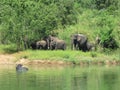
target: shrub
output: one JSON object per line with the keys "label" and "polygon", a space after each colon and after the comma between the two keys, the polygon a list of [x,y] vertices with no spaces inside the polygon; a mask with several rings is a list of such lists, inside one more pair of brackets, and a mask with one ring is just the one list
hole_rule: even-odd
{"label": "shrub", "polygon": [[102,17],[100,17],[98,22],[97,25],[98,26],[100,31],[99,34],[101,40],[100,43],[101,44],[103,48],[109,48],[114,49],[118,48],[118,44],[115,38],[115,33],[112,31],[114,31],[116,26],[116,22],[114,22],[114,17],[106,14],[104,13],[105,14],[100,16]]}

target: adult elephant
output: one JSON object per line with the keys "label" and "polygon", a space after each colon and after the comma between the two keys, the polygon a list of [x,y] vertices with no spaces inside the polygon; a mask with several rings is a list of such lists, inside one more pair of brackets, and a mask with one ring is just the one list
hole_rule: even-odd
{"label": "adult elephant", "polygon": [[71,47],[72,51],[74,49],[78,50],[77,49],[84,51],[88,50],[87,49],[87,43],[88,39],[85,35],[81,34],[75,34],[71,36]]}
{"label": "adult elephant", "polygon": [[48,45],[48,49],[50,49],[50,45],[52,41],[56,42],[58,39],[59,41],[58,37],[57,37],[50,35],[46,38],[45,39]]}
{"label": "adult elephant", "polygon": [[41,49],[45,50],[48,49],[48,46],[46,41],[45,40],[41,40],[36,42],[36,47],[37,49]]}
{"label": "adult elephant", "polygon": [[66,44],[64,40],[62,40],[57,37],[49,35],[48,37],[48,41],[49,45],[48,46],[50,47],[48,48],[52,50],[57,49],[55,50],[60,49],[65,50],[66,48]]}
{"label": "adult elephant", "polygon": [[62,49],[60,50],[65,50],[66,48],[66,44],[64,40],[56,39],[58,40],[55,40],[51,41],[50,45],[50,49],[52,50],[56,49],[54,50]]}

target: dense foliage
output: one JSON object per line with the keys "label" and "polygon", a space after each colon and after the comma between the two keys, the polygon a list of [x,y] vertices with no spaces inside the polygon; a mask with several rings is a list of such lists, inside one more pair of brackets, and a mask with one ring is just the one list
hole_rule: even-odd
{"label": "dense foliage", "polygon": [[[120,33],[119,28],[120,22],[118,18],[120,15],[119,10],[120,1],[118,0],[1,0],[0,3],[0,43],[5,44],[15,43],[18,47],[18,49],[23,49],[24,47],[24,40],[37,40],[47,35],[55,33],[59,34],[59,32],[60,28],[64,29],[63,32],[71,25],[75,25],[80,24],[84,27],[87,27],[87,24],[82,25],[80,22],[85,23],[84,20],[96,20],[95,22],[89,23],[89,29],[92,29],[94,25],[94,33],[95,29],[100,33],[97,33],[101,36],[102,42],[102,43],[107,40],[109,41],[106,43],[109,43],[110,39],[114,40],[115,46],[116,47],[118,47],[118,43],[120,39],[119,35],[118,37],[113,37],[115,36],[114,31],[116,30],[117,33]],[[89,10],[94,13],[85,13],[84,17],[82,18],[86,18],[82,21],[80,21],[82,16],[87,10]],[[112,31],[109,35],[104,35],[110,31]],[[74,29],[70,34],[75,33]],[[117,42],[116,40],[115,38],[117,38]],[[78,31],[81,32],[81,30]]]}

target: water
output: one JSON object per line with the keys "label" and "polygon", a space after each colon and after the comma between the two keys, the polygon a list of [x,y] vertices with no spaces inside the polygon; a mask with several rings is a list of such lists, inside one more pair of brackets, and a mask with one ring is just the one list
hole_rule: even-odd
{"label": "water", "polygon": [[11,66],[5,65],[0,65],[0,90],[120,90],[120,68],[119,66],[105,67],[107,66],[97,67],[59,67],[51,67],[33,66],[29,66],[29,71],[24,73],[17,73],[15,70],[15,66],[9,65]]}

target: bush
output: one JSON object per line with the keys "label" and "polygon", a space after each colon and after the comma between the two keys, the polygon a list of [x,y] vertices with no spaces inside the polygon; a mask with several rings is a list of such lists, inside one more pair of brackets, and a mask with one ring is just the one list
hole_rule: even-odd
{"label": "bush", "polygon": [[109,48],[114,49],[118,48],[118,43],[115,38],[115,33],[113,31],[115,30],[116,24],[115,20],[113,16],[108,15],[104,12],[105,13],[100,16],[102,17],[100,17],[98,22],[97,25],[98,26],[100,31],[99,32],[100,40],[101,38],[100,44],[101,44],[103,48]]}

